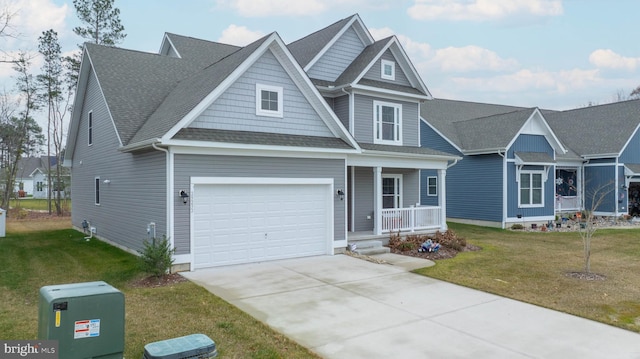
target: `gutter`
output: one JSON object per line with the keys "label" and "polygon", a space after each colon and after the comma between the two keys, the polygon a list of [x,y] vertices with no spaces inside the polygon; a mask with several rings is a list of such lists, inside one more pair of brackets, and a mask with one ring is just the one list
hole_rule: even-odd
{"label": "gutter", "polygon": [[150,147],[157,149],[154,145],[158,143],[162,143],[161,139],[159,138],[155,138],[147,140],[140,142],[120,147],[118,151],[125,152],[133,151]]}

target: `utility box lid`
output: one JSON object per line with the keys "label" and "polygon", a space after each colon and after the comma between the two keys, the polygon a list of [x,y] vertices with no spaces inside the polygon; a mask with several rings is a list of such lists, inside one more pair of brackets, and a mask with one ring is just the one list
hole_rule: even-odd
{"label": "utility box lid", "polygon": [[150,343],[145,345],[143,359],[178,359],[195,358],[202,359],[215,358],[217,355],[216,343],[207,336],[203,334],[194,334],[186,336]]}

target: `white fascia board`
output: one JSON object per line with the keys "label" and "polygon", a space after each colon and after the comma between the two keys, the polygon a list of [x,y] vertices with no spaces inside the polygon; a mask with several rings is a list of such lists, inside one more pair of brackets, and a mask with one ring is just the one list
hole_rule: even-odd
{"label": "white fascia board", "polygon": [[[393,39],[396,45],[395,49],[396,48],[400,51],[401,55],[404,59],[404,63],[408,65],[412,74],[414,78],[418,83],[420,88],[427,94],[429,100],[433,99],[432,95],[423,81],[419,74],[417,70],[414,66],[409,57],[406,53],[404,49],[399,42],[394,34]],[[407,72],[405,70],[405,75]]]}
{"label": "white fascia board", "polygon": [[277,157],[316,158],[326,158],[343,159],[350,154],[358,153],[357,150],[320,149],[316,148],[294,147],[255,145],[220,143],[215,143],[207,142],[203,146],[203,142],[191,141],[173,141],[169,144],[164,144],[163,147],[168,146],[174,154],[222,155],[237,156]]}
{"label": "white fascia board", "polygon": [[603,153],[601,154],[586,154],[582,156],[585,160],[599,159],[612,158],[616,158],[620,156],[620,153]]}
{"label": "white fascia board", "polygon": [[422,169],[447,169],[449,161],[457,159],[457,157],[451,156],[431,156],[399,153],[396,155],[391,155],[387,152],[374,152],[368,151],[367,154],[359,154],[349,155],[347,159],[347,165],[351,166],[374,167],[392,167],[399,168]]}
{"label": "white fascia board", "polygon": [[162,50],[165,46],[163,45],[167,44],[173,49],[176,54],[177,54],[178,58],[182,58],[182,57],[177,49],[171,40],[166,32],[165,33],[158,53],[161,54],[162,54]]}
{"label": "white fascia board", "polygon": [[544,117],[538,108],[535,108],[532,112],[529,117],[507,146],[506,148],[510,148],[515,142],[520,135],[524,133],[524,129],[531,124],[532,121],[539,121],[539,124],[544,128],[543,134],[547,140],[556,152],[567,153],[568,151],[562,144],[544,118]]}
{"label": "white fascia board", "polygon": [[488,149],[484,149],[467,151],[462,152],[466,155],[473,155],[494,154],[503,154],[506,152],[506,148],[492,148]]}
{"label": "white fascia board", "polygon": [[462,153],[464,152],[460,147],[453,142],[446,136],[439,131],[438,129],[433,126],[421,116],[420,115],[420,120],[422,121],[428,126],[442,138],[459,152]]}
{"label": "white fascia board", "polygon": [[389,48],[392,42],[391,38],[387,43],[371,60],[367,65],[361,72],[354,80],[353,82],[354,84],[358,83],[371,68],[381,57],[384,52]]}
{"label": "white fascia board", "polygon": [[[373,39],[360,18],[357,14],[325,45],[325,46],[322,50],[318,52],[314,58],[304,67],[304,73],[308,72],[310,69],[337,41],[350,27],[357,23],[360,27],[360,31],[354,29],[361,41],[366,42],[361,37],[361,35],[365,35],[370,44],[374,42]],[[365,48],[367,45],[365,43]]]}
{"label": "white fascia board", "polygon": [[354,84],[350,86],[354,92],[365,95],[380,96],[384,97],[386,99],[392,99],[402,101],[409,101],[409,99],[416,101],[416,102],[430,99],[427,96],[418,94],[413,94],[376,87],[368,86],[358,84]]}

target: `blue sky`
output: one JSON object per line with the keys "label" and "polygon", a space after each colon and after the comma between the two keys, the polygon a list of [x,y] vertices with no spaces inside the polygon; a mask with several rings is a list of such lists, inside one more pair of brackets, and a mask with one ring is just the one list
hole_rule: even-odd
{"label": "blue sky", "polygon": [[[357,12],[376,39],[396,34],[434,97],[462,100],[554,109],[571,109],[594,103],[602,104],[614,101],[618,94],[628,95],[631,90],[640,84],[640,43],[637,39],[637,17],[640,12],[640,1],[632,0],[298,0],[116,0],[127,37],[120,47],[153,52],[158,51],[164,31],[238,45],[244,45],[274,30],[288,43]],[[8,53],[19,49],[37,51],[37,37],[45,30],[52,28],[58,31],[64,51],[73,51],[80,40],[70,30],[78,24],[71,0],[0,0],[18,12],[12,27],[22,35],[17,39],[0,39],[0,49]],[[0,67],[0,80],[7,86],[11,72],[8,66]],[[36,60],[33,65],[37,69],[40,63]]]}

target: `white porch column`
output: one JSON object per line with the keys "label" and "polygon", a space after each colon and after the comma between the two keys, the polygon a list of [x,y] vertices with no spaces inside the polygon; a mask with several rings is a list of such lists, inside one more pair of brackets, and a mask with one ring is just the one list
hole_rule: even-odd
{"label": "white porch column", "polygon": [[382,235],[382,167],[373,167],[374,194],[374,235]]}
{"label": "white porch column", "polygon": [[437,170],[438,178],[438,204],[440,208],[440,216],[441,230],[445,231],[448,229],[446,221],[446,169]]}

